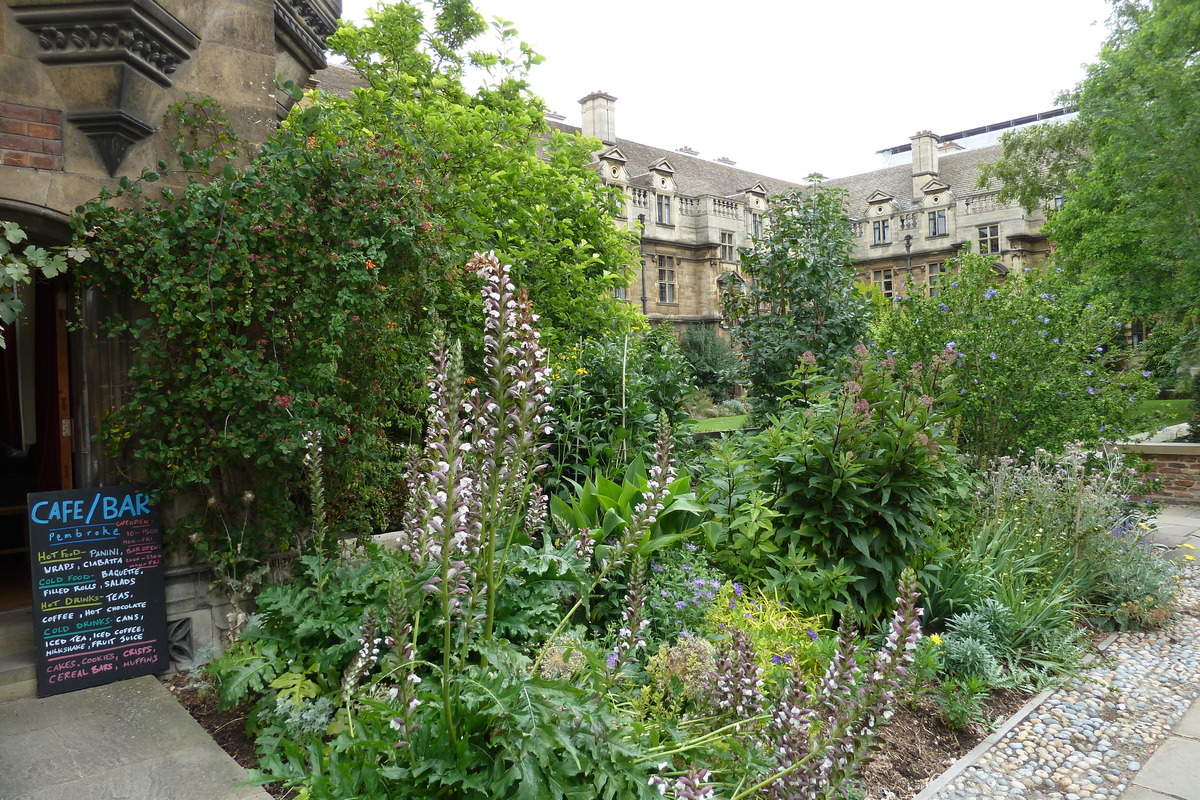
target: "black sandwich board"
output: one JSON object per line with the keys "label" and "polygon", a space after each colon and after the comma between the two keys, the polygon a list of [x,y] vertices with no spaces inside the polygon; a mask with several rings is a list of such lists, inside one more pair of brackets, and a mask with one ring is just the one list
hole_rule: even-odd
{"label": "black sandwich board", "polygon": [[169,667],[162,540],[158,517],[146,494],[135,485],[28,494],[28,516],[38,697],[44,697],[162,671]]}

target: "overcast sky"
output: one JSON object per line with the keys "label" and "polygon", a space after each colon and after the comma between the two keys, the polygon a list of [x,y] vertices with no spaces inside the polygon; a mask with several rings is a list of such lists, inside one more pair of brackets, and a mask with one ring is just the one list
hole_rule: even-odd
{"label": "overcast sky", "polygon": [[[883,166],[875,151],[905,142],[921,128],[943,134],[1050,110],[1058,93],[1080,81],[1103,41],[1110,6],[1106,0],[952,0],[936,4],[897,0],[609,0],[600,4],[575,0],[474,0],[475,7],[488,21],[497,16],[513,22],[521,37],[546,59],[531,74],[532,89],[571,124],[580,124],[579,99],[597,89],[615,95],[617,136],[668,149],[689,146],[710,160],[726,155],[742,168],[794,182],[815,171],[836,178]],[[376,0],[344,0],[344,17],[360,20]]]}

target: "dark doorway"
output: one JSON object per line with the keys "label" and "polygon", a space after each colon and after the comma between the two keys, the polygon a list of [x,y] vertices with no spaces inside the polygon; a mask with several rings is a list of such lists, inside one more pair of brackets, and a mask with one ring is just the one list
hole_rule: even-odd
{"label": "dark doorway", "polygon": [[71,428],[66,319],[68,304],[66,279],[39,280],[23,291],[24,310],[17,322],[4,328],[5,347],[0,352],[0,610],[29,605],[31,596],[28,538],[25,525],[26,495],[30,492],[72,488]]}

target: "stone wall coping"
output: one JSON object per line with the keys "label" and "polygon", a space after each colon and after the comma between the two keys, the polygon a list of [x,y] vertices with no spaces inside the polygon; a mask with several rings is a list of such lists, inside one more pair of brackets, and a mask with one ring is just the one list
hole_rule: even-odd
{"label": "stone wall coping", "polygon": [[1150,455],[1179,456],[1200,456],[1200,443],[1187,443],[1177,442],[1175,443],[1122,443],[1116,446],[1123,452]]}

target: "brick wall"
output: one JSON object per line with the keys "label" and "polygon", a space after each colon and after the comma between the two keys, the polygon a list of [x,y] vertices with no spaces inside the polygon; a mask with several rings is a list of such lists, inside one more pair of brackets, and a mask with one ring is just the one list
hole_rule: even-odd
{"label": "brick wall", "polygon": [[1121,444],[1120,449],[1125,452],[1136,453],[1152,465],[1152,474],[1160,479],[1161,485],[1158,490],[1147,496],[1159,502],[1195,505],[1200,503],[1200,444],[1178,443],[1157,443],[1153,444]]}
{"label": "brick wall", "polygon": [[9,103],[0,102],[0,165],[63,171],[63,132],[61,111]]}

